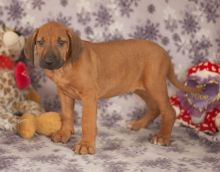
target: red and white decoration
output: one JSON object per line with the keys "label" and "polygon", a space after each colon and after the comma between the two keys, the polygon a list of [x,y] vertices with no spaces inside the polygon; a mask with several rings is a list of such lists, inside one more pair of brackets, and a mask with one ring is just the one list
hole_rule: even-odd
{"label": "red and white decoration", "polygon": [[[201,121],[194,121],[193,118],[192,114],[190,114],[190,110],[184,107],[181,102],[183,100],[177,96],[171,96],[170,101],[176,111],[177,115],[176,123],[179,123],[185,126],[187,126],[195,129],[202,132],[210,134],[214,134],[217,133],[220,129],[220,106],[216,106],[211,109],[207,109],[207,111],[205,111],[201,112]],[[212,77],[220,76],[220,65],[210,61],[200,62],[199,64],[192,67],[188,70],[187,75],[188,77],[195,76],[203,78]]]}
{"label": "red and white decoration", "polygon": [[15,64],[15,62],[9,57],[4,55],[0,55],[0,70],[9,70],[14,71],[15,78],[17,87],[21,90],[28,88],[30,85],[31,80],[29,74],[28,75],[28,70],[26,64],[22,62],[21,61]]}

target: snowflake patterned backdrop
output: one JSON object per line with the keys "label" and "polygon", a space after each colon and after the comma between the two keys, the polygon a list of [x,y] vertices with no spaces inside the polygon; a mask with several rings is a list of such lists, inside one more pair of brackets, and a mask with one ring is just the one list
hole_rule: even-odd
{"label": "snowflake patterned backdrop", "polygon": [[[133,38],[138,39],[149,39],[156,42],[166,49],[169,53],[175,66],[176,73],[180,77],[185,76],[185,72],[188,67],[203,60],[208,59],[216,61],[220,58],[220,0],[185,0],[181,1],[171,0],[161,0],[157,1],[149,0],[61,0],[0,0],[0,22],[3,22],[10,26],[15,28],[25,35],[29,34],[33,29],[48,21],[53,20],[61,22],[75,30],[80,35],[82,39],[89,40],[94,42]],[[54,93],[53,85],[44,75],[42,71],[34,70],[32,73],[34,85],[39,91],[48,110],[54,109],[57,105],[57,98],[52,96]],[[44,88],[46,84],[48,87]]]}
{"label": "snowflake patterned backdrop", "polygon": [[[199,62],[208,59],[216,61],[220,61],[220,0],[102,0],[0,0],[0,22],[15,28],[26,36],[36,28],[46,22],[53,20],[61,22],[72,28],[85,40],[95,41],[94,42],[133,38],[138,39],[149,39],[156,42],[166,49],[169,53],[175,66],[175,70],[178,77],[184,77],[186,69]],[[30,141],[25,141],[14,135],[0,133],[0,170],[11,171],[85,171],[93,169],[96,171],[155,171],[192,171],[196,170],[205,171],[220,171],[220,167],[219,144],[215,144],[202,140],[190,130],[179,128],[175,130],[172,146],[168,148],[159,148],[148,143],[148,135],[154,132],[142,129],[138,135],[130,131],[125,128],[125,124],[128,119],[139,117],[144,110],[144,104],[139,97],[129,93],[130,94],[123,95],[99,102],[99,126],[103,126],[100,130],[97,142],[98,154],[93,157],[74,157],[70,149],[70,145],[63,146],[58,144],[56,145],[50,142],[43,137],[38,136],[34,139]],[[46,78],[41,69],[32,69],[31,74],[33,81],[33,85],[39,92],[46,110],[59,110],[59,102],[53,82]],[[80,103],[77,102],[76,114],[80,114],[81,110]],[[71,140],[71,145],[79,136],[78,131]],[[77,124],[80,124],[80,115],[77,115]],[[44,154],[38,154],[38,152],[44,152]],[[154,125],[158,125],[157,121]],[[171,92],[175,89],[170,89]]]}

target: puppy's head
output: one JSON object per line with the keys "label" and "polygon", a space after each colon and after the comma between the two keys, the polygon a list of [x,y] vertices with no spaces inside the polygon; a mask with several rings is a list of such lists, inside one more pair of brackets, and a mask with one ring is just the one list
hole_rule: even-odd
{"label": "puppy's head", "polygon": [[34,64],[38,65],[42,68],[52,70],[57,69],[63,66],[65,63],[72,62],[77,58],[79,57],[82,50],[82,47],[80,38],[71,30],[63,25],[59,23],[54,22],[50,22],[43,25],[39,28],[35,30],[32,34],[27,40],[24,49],[25,55],[26,57],[31,59],[33,63]]}

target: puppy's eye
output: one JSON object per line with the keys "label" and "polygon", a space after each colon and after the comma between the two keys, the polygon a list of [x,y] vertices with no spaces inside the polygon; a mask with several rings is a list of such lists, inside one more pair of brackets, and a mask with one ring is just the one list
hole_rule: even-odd
{"label": "puppy's eye", "polygon": [[67,41],[61,40],[59,39],[57,42],[58,46],[62,47],[66,42]]}
{"label": "puppy's eye", "polygon": [[43,46],[45,41],[43,40],[37,40],[36,43],[37,45],[42,46]]}

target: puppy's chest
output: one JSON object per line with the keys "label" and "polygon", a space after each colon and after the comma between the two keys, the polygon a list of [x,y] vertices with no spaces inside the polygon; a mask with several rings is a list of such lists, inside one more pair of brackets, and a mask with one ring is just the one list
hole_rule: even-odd
{"label": "puppy's chest", "polygon": [[56,84],[58,89],[60,90],[65,94],[73,98],[78,99],[80,98],[80,94],[78,90],[74,84],[74,82],[69,78],[67,78],[63,76],[55,76],[57,77],[53,77],[53,79],[55,83]]}

